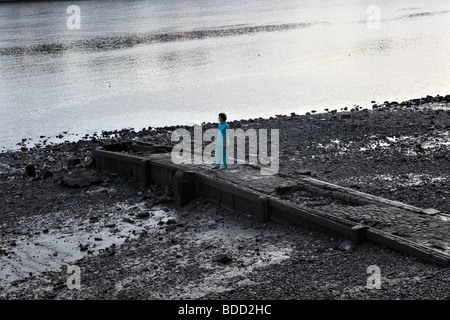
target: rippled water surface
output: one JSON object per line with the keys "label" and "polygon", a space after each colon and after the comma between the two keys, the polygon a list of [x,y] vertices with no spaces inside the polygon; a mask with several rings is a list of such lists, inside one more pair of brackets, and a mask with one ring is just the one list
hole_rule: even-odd
{"label": "rippled water surface", "polygon": [[246,118],[264,117],[295,112],[299,114],[315,109],[350,107],[356,104],[369,107],[371,101],[402,100],[437,94],[450,94],[450,2],[436,1],[377,1],[380,12],[380,29],[370,29],[366,23],[373,13],[367,11],[374,1],[300,1],[288,0],[194,1],[92,1],[76,1],[80,9],[81,29],[68,30],[66,22],[70,15],[66,13],[69,2],[34,2],[0,3],[0,149],[12,148],[23,138],[31,138],[30,143],[37,142],[41,135],[53,137],[63,132],[73,133],[68,139],[75,139],[87,133],[132,127],[138,130],[146,127],[216,121],[218,111],[225,111],[231,120]]}

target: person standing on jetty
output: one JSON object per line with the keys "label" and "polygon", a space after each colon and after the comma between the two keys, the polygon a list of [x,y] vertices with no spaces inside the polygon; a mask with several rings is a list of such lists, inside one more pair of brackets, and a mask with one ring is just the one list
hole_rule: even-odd
{"label": "person standing on jetty", "polygon": [[217,139],[216,138],[217,143],[216,148],[216,165],[211,169],[219,169],[222,163],[224,168],[228,168],[228,154],[227,149],[228,141],[227,130],[229,129],[229,125],[226,121],[227,117],[225,113],[219,113],[218,122],[219,120]]}

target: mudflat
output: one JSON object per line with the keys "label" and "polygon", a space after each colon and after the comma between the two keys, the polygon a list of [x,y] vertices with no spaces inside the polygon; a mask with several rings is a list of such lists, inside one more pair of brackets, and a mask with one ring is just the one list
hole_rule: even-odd
{"label": "mudflat", "polygon": [[[8,151],[0,154],[0,200],[3,204],[0,216],[1,233],[0,256],[0,298],[5,299],[439,299],[449,299],[450,269],[424,261],[368,242],[356,247],[345,240],[301,228],[269,222],[263,224],[247,214],[233,212],[204,198],[197,199],[180,209],[174,208],[172,190],[153,186],[143,188],[110,172],[99,172],[93,163],[92,150],[103,145],[131,140],[172,146],[171,133],[182,125],[164,128],[128,129],[101,133],[78,141],[47,145],[44,138],[34,148],[24,147],[19,151]],[[400,103],[384,102],[371,110],[356,108],[319,114],[312,112],[305,115],[282,115],[268,119],[254,119],[230,121],[230,128],[280,129],[280,174],[293,178],[308,175],[321,180],[423,208],[433,208],[449,215],[450,111],[445,97],[427,97]],[[381,289],[367,288],[368,266],[378,265],[381,275]],[[79,267],[79,289],[69,289],[74,274],[67,272],[69,266]],[[303,204],[332,209],[326,199],[318,197]],[[302,204],[302,193],[285,196]],[[218,124],[204,123],[203,129],[213,128]]]}

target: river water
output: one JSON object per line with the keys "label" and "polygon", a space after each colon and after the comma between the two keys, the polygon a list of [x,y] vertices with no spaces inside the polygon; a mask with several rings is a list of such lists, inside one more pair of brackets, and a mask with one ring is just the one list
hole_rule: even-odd
{"label": "river water", "polygon": [[[208,0],[98,1],[81,1],[0,3],[0,151],[12,148],[25,137],[30,145],[39,142],[40,136],[53,137],[66,131],[65,140],[75,140],[87,133],[132,127],[138,130],[148,127],[216,121],[218,112],[225,111],[230,120],[263,117],[294,112],[300,114],[313,110],[336,109],[358,105],[369,108],[372,101],[399,101],[431,95],[445,95],[450,93],[450,1],[342,0],[305,0],[301,1],[235,0],[226,1]],[[65,12],[72,3],[79,7],[79,20],[76,12]],[[69,29],[67,21],[79,23],[79,29]]]}

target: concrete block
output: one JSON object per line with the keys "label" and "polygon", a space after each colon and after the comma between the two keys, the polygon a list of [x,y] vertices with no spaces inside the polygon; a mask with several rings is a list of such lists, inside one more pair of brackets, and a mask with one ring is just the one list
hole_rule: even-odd
{"label": "concrete block", "polygon": [[360,224],[356,225],[351,228],[351,241],[356,245],[358,245],[362,243],[366,240],[366,232],[368,229],[368,227],[363,225],[358,225]]}

